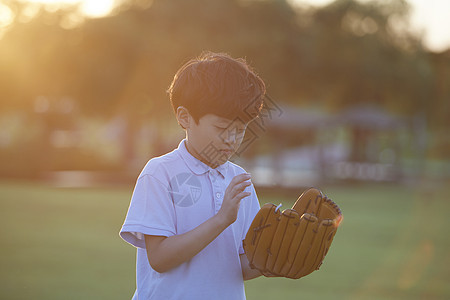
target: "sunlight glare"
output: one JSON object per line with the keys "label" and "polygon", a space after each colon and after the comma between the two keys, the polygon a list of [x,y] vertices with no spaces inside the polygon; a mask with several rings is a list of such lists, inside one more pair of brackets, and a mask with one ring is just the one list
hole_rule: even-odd
{"label": "sunlight glare", "polygon": [[101,17],[106,15],[110,13],[112,10],[114,6],[114,0],[92,0],[88,1],[83,1],[82,8],[83,13],[88,16],[93,17]]}
{"label": "sunlight glare", "polygon": [[12,11],[5,5],[1,3],[0,4],[0,28],[5,27],[6,27],[11,24],[14,18],[14,15]]}
{"label": "sunlight glare", "polygon": [[80,4],[81,13],[88,17],[102,17],[108,15],[113,9],[115,4],[115,0],[22,0],[22,2],[25,2],[45,5],[49,7],[56,7],[67,4],[68,5]]}

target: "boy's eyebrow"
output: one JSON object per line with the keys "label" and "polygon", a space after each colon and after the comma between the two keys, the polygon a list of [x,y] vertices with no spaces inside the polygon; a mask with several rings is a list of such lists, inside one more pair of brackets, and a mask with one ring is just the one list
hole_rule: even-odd
{"label": "boy's eyebrow", "polygon": [[233,128],[240,128],[238,129],[246,128],[247,126],[247,124],[243,122],[229,121],[230,122],[222,123],[220,124],[227,127],[233,126],[231,127]]}
{"label": "boy's eyebrow", "polygon": [[224,120],[218,120],[214,123],[222,125],[228,125],[233,122],[225,120]]}
{"label": "boy's eyebrow", "polygon": [[238,118],[234,119],[228,119],[223,117],[217,116],[217,118],[214,122],[215,125],[217,126],[230,127],[228,126],[239,127],[247,127],[248,123],[246,123],[242,120]]}
{"label": "boy's eyebrow", "polygon": [[214,122],[217,124],[225,125],[227,126],[233,123],[233,120],[231,120],[224,118],[220,117]]}

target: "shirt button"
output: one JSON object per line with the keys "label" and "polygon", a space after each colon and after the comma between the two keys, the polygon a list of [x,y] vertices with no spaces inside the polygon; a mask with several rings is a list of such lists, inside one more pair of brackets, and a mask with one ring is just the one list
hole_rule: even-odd
{"label": "shirt button", "polygon": [[221,197],[221,193],[217,192],[216,194],[216,198],[219,199]]}

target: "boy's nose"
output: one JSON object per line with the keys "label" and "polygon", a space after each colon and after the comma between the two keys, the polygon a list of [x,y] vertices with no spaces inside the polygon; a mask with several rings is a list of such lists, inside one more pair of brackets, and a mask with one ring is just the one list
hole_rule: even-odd
{"label": "boy's nose", "polygon": [[224,142],[229,144],[233,144],[236,143],[236,138],[237,132],[236,128],[232,128],[227,130],[227,134],[225,134],[225,138]]}

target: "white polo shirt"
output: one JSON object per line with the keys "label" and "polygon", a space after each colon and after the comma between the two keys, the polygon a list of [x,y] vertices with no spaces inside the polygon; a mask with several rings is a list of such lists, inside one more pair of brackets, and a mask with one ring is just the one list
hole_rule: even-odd
{"label": "white polo shirt", "polygon": [[241,200],[237,220],[224,231],[219,236],[192,259],[165,273],[159,273],[153,270],[148,261],[145,245],[144,235],[172,236],[190,231],[216,214],[221,206],[225,190],[234,176],[245,172],[242,168],[230,162],[213,169],[192,156],[187,150],[184,139],[177,149],[163,156],[151,159],[144,168],[137,181],[125,221],[119,234],[123,239],[137,248],[136,282],[137,286],[133,299],[145,300],[152,299],[177,299],[190,300],[213,299],[233,300],[246,299],[239,255],[244,253],[242,242],[253,219],[260,208],[253,184],[246,189],[252,194]]}

